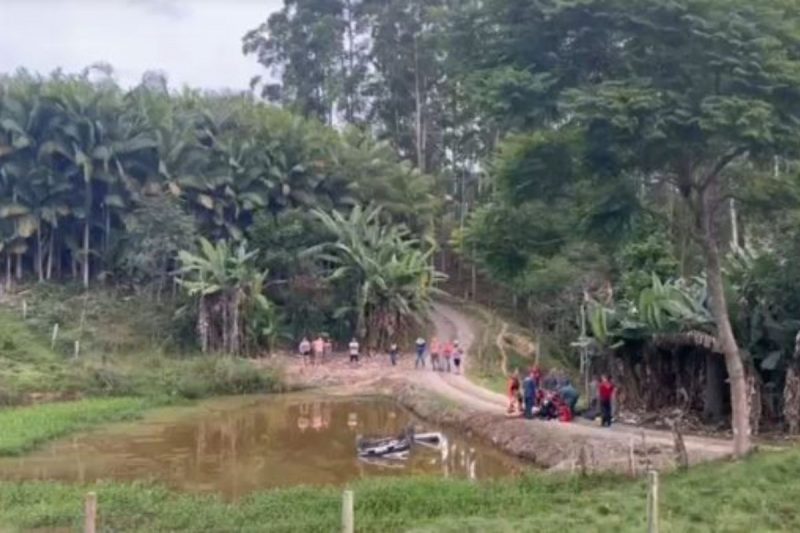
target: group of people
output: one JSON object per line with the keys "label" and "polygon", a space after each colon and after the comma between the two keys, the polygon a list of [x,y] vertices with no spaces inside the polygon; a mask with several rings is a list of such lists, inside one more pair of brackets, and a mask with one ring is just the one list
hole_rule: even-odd
{"label": "group of people", "polygon": [[[431,341],[429,350],[427,341],[420,337],[415,341],[416,353],[415,368],[426,367],[426,354],[429,352],[432,370],[459,373],[464,353],[459,341],[455,339],[442,343],[435,336]],[[305,336],[299,344],[298,350],[306,366],[315,366],[320,364],[332,354],[333,348],[331,341],[327,336],[319,335],[315,340],[311,341]],[[357,338],[352,338],[348,345],[349,362],[353,364],[359,364],[361,348]],[[397,343],[392,343],[388,350],[389,360],[392,366],[396,366],[399,360],[400,351]]]}
{"label": "group of people", "polygon": [[[531,419],[535,416],[545,419],[558,419],[564,422],[570,422],[576,414],[577,404],[580,394],[567,377],[557,371],[553,371],[543,378],[539,366],[534,366],[523,378],[518,370],[508,377],[508,414],[517,415],[521,413],[527,419]],[[601,417],[601,425],[610,427],[612,420],[612,403],[616,389],[612,380],[606,375],[602,375],[600,381],[594,381],[595,386],[590,392],[590,405],[587,411],[592,419],[599,413]]]}
{"label": "group of people", "polygon": [[319,334],[312,342],[305,336],[301,341],[299,345],[298,350],[303,359],[304,365],[316,366],[322,363],[324,359],[330,357],[333,350],[333,346],[329,337]]}
{"label": "group of people", "polygon": [[425,338],[419,337],[415,343],[416,350],[415,369],[426,368],[426,352],[429,356],[432,370],[442,372],[451,372],[460,373],[461,365],[464,354],[463,349],[460,345],[459,341],[455,339],[441,343],[435,336],[431,341],[429,346]]}

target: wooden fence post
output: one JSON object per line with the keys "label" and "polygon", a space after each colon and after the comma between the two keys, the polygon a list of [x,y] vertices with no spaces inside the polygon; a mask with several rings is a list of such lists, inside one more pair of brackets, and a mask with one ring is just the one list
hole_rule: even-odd
{"label": "wooden fence post", "polygon": [[59,331],[59,325],[57,322],[55,325],[54,323],[51,339],[51,350],[55,350],[55,348]]}
{"label": "wooden fence post", "polygon": [[635,453],[635,449],[634,438],[630,437],[629,446],[628,465],[629,475],[634,479],[637,475],[637,469]]}
{"label": "wooden fence post", "polygon": [[85,533],[96,533],[97,496],[95,492],[90,492],[86,494],[85,503],[85,527],[84,529]]}
{"label": "wooden fence post", "polygon": [[659,529],[658,508],[659,504],[658,503],[658,472],[652,469],[648,474],[648,486],[647,509],[647,533],[658,533]]}
{"label": "wooden fence post", "polygon": [[28,309],[27,302],[28,301],[24,300],[22,302],[22,310],[23,320],[25,320],[27,319]]}
{"label": "wooden fence post", "polygon": [[343,494],[342,509],[342,529],[343,533],[354,533],[354,498],[352,490],[345,490]]}

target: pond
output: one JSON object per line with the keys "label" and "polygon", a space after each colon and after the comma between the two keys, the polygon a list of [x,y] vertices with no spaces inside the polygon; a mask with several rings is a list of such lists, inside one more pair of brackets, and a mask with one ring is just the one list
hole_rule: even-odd
{"label": "pond", "polygon": [[366,462],[357,458],[355,446],[356,435],[382,436],[399,434],[411,422],[417,430],[435,431],[439,429],[419,421],[403,408],[385,398],[343,398],[290,394],[265,397],[226,398],[203,402],[195,406],[159,410],[136,422],[113,425],[56,442],[24,457],[0,459],[0,478],[8,480],[38,479],[77,482],[150,480],[181,490],[218,493],[229,499],[235,499],[257,490],[298,485],[343,485],[352,480],[381,476],[436,475],[480,480],[517,474],[524,470],[523,464],[490,447],[452,431],[444,431],[448,442],[438,450],[416,445],[405,460]]}

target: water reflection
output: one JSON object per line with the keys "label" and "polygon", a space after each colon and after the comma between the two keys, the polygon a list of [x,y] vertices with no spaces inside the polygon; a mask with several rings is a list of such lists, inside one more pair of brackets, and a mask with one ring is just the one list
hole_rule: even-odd
{"label": "water reflection", "polygon": [[519,464],[493,450],[454,434],[448,434],[440,447],[415,446],[406,460],[358,460],[355,451],[356,434],[377,436],[398,434],[412,422],[420,424],[392,402],[377,399],[343,400],[288,395],[283,397],[260,399],[228,399],[204,403],[197,407],[166,411],[136,423],[119,425],[56,443],[43,450],[22,458],[0,460],[0,479],[53,479],[82,482],[106,479],[123,480],[154,479],[185,490],[219,492],[232,499],[259,489],[304,484],[343,484],[355,478],[386,475],[438,474],[447,477],[478,479],[507,475],[519,471]]}

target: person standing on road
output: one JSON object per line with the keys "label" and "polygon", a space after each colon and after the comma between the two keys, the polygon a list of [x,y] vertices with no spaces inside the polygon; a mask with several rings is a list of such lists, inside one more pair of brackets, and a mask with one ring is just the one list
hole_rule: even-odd
{"label": "person standing on road", "polygon": [[418,337],[415,343],[416,352],[415,369],[420,367],[425,368],[425,359],[426,341],[422,337]]}
{"label": "person standing on road", "polygon": [[431,342],[430,353],[432,370],[436,371],[440,371],[440,361],[439,359],[441,347],[440,343],[436,337],[434,337]]}
{"label": "person standing on road", "polygon": [[348,346],[349,350],[349,360],[351,364],[353,363],[358,364],[359,360],[359,356],[360,346],[358,342],[354,336],[350,342]]}
{"label": "person standing on road", "polygon": [[324,347],[323,351],[325,360],[330,360],[332,356],[333,352],[333,344],[329,336],[326,333],[324,343]]}
{"label": "person standing on road", "polygon": [[524,415],[526,419],[533,419],[533,410],[536,399],[536,384],[532,371],[524,378],[522,386],[523,390],[524,410]]}
{"label": "person standing on road", "polygon": [[324,353],[324,340],[320,334],[312,343],[312,365],[317,365],[321,364]]}
{"label": "person standing on road", "polygon": [[454,349],[452,341],[447,341],[444,346],[442,352],[443,357],[444,361],[443,367],[448,373],[451,372],[451,361]]}
{"label": "person standing on road", "polygon": [[389,354],[391,363],[392,366],[396,366],[397,362],[398,355],[399,349],[398,351],[398,346],[396,343],[392,343],[389,350]]}
{"label": "person standing on road", "polygon": [[459,374],[461,373],[460,369],[463,356],[463,350],[458,341],[456,340],[454,343],[455,346],[453,356],[453,361],[456,373]]}
{"label": "person standing on road", "polygon": [[307,337],[303,337],[303,338],[299,344],[298,350],[302,358],[304,366],[308,364],[311,351],[311,345]]}
{"label": "person standing on road", "polygon": [[598,386],[598,393],[602,419],[601,425],[605,427],[610,427],[612,423],[612,402],[616,388],[615,386],[606,374],[601,376],[601,380]]}

